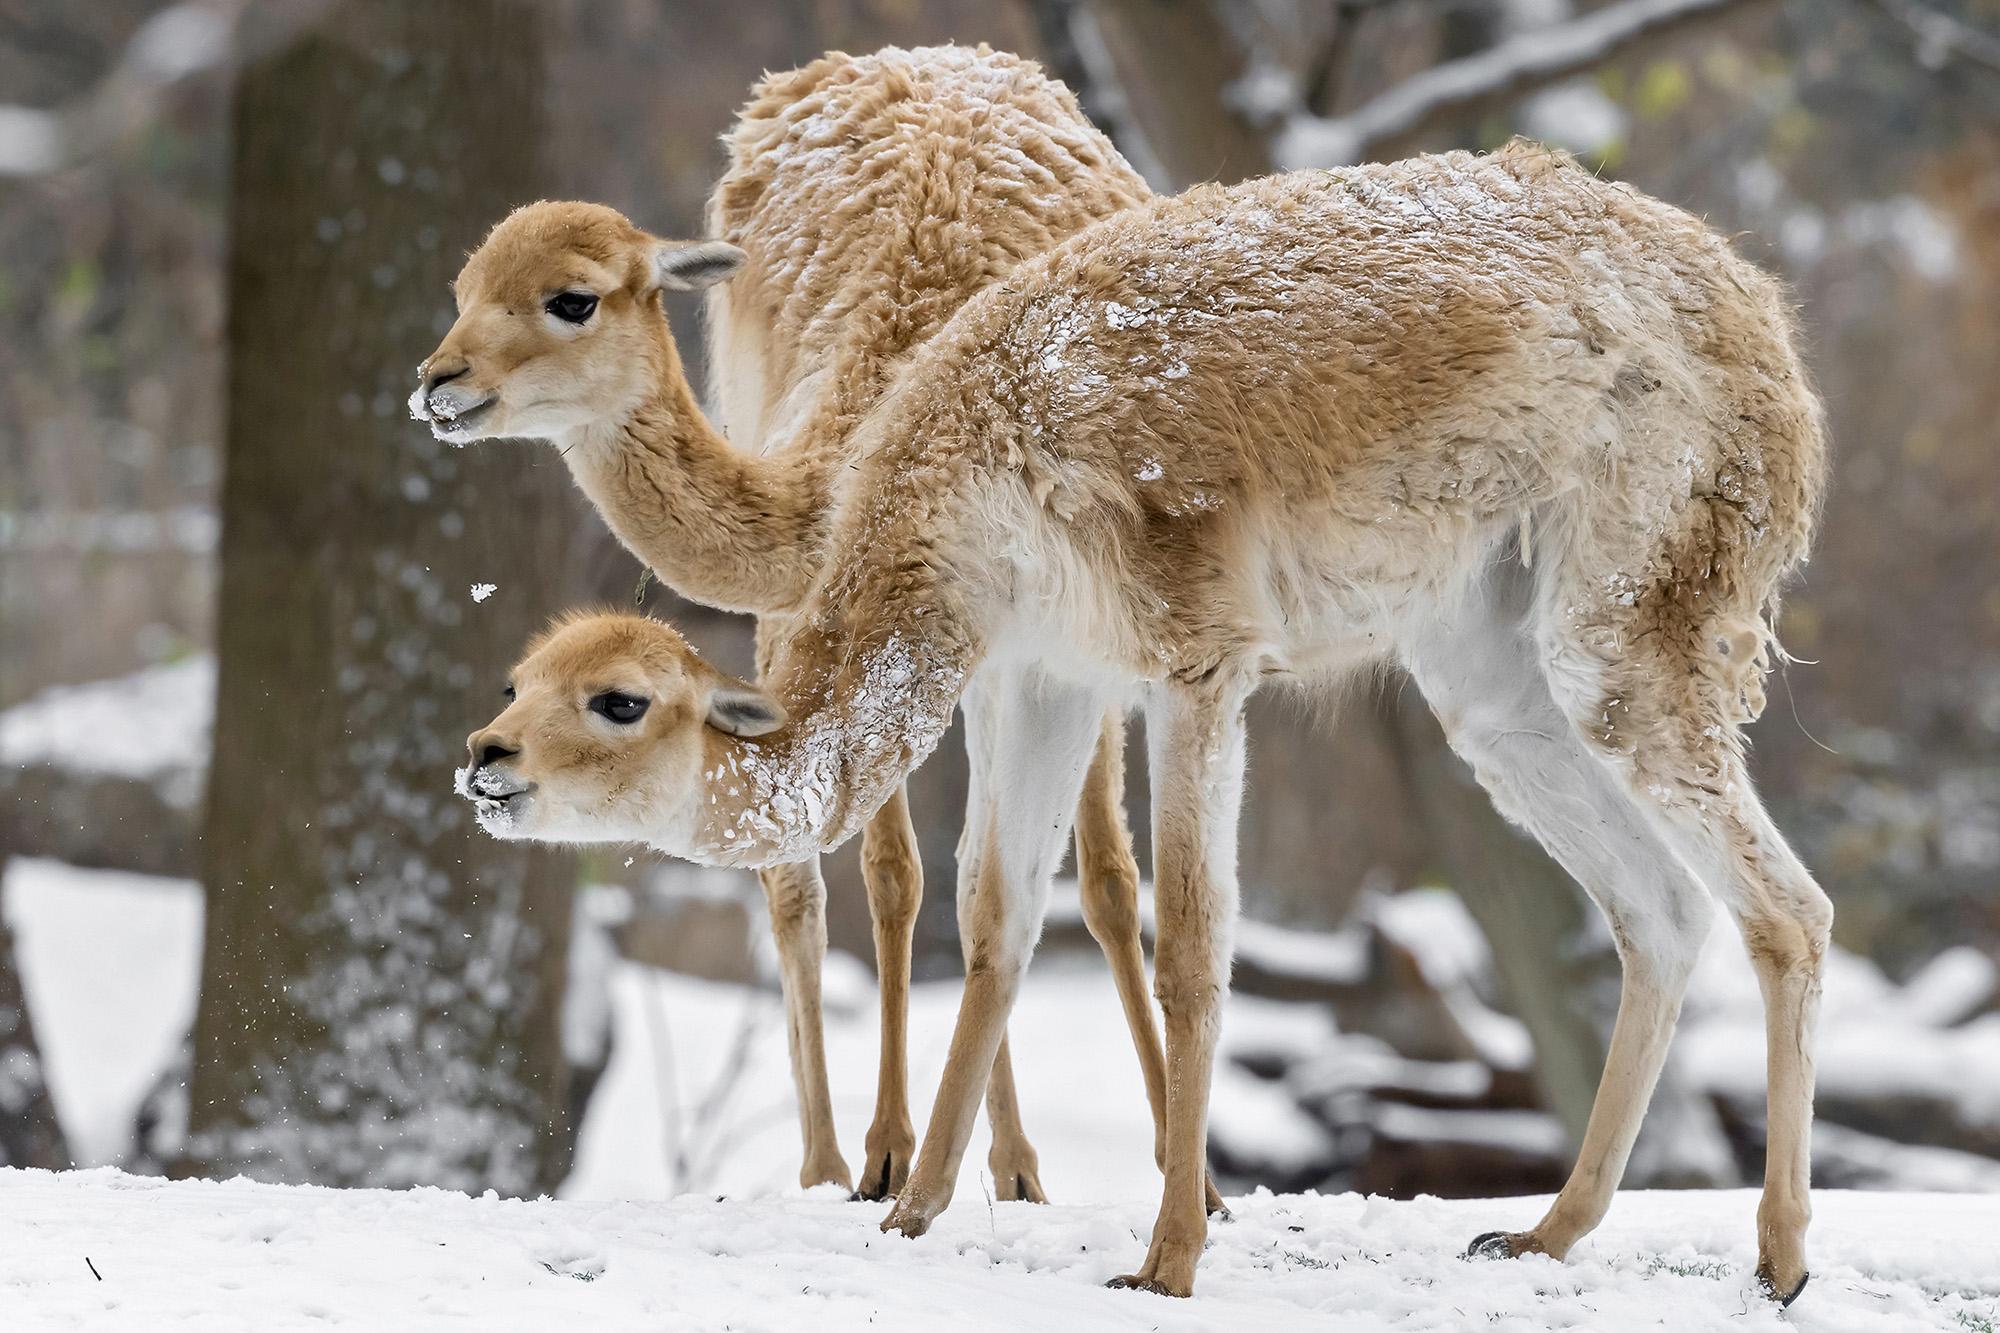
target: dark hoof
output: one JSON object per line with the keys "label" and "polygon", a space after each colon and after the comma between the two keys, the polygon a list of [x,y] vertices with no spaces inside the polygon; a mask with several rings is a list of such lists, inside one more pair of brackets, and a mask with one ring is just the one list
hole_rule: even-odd
{"label": "dark hoof", "polygon": [[1759,1273],[1757,1278],[1759,1287],[1769,1299],[1776,1301],[1780,1308],[1789,1307],[1801,1294],[1809,1281],[1810,1273],[1804,1274],[1788,1294],[1780,1294],[1771,1278],[1767,1274]]}
{"label": "dark hoof", "polygon": [[1161,1296],[1174,1297],[1181,1295],[1172,1291],[1157,1281],[1142,1278],[1137,1275],[1129,1274],[1115,1277],[1104,1283],[1107,1288],[1139,1291]]}
{"label": "dark hoof", "polygon": [[895,1192],[889,1184],[893,1177],[894,1156],[885,1156],[880,1172],[874,1178],[865,1178],[863,1182],[849,1197],[850,1201],[880,1202],[892,1198]]}
{"label": "dark hoof", "polygon": [[997,1178],[995,1184],[995,1197],[998,1201],[1046,1204],[1048,1199],[1036,1175],[1030,1172],[1018,1172],[1012,1175]]}
{"label": "dark hoof", "polygon": [[1225,1203],[1219,1201],[1209,1209],[1207,1214],[1209,1221],[1217,1223],[1229,1223],[1235,1220],[1232,1212]]}
{"label": "dark hoof", "polygon": [[1517,1257],[1512,1241],[1507,1233],[1495,1231],[1481,1234],[1472,1241],[1463,1255],[1468,1259],[1509,1259]]}

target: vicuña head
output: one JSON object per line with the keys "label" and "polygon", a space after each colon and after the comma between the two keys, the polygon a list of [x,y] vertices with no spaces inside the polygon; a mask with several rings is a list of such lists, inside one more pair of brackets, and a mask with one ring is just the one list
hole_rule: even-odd
{"label": "vicu\u00f1a head", "polygon": [[474,803],[480,824],[494,837],[562,842],[651,841],[667,836],[704,786],[701,771],[711,732],[751,738],[773,731],[784,723],[784,712],[767,694],[706,664],[678,632],[662,622],[630,614],[577,613],[560,619],[530,644],[508,680],[506,710],[468,738],[468,765],[456,773],[457,792]]}
{"label": "vicu\u00f1a head", "polygon": [[419,368],[419,386],[409,399],[412,416],[429,423],[436,437],[455,444],[502,436],[550,439],[602,421],[622,419],[680,369],[660,303],[661,291],[706,288],[734,273],[746,256],[734,246],[720,241],[685,242],[657,239],[606,206],[573,202],[539,202],[519,208],[497,225],[463,268],[453,287],[459,315],[441,344]]}

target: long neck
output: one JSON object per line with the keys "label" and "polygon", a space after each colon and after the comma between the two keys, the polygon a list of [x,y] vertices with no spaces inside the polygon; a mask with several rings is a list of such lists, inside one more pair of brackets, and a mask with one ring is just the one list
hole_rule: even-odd
{"label": "long neck", "polygon": [[761,613],[793,610],[809,595],[820,561],[826,505],[822,478],[803,460],[770,460],[735,450],[704,416],[684,376],[677,353],[663,331],[660,366],[652,391],[622,418],[557,441],[575,480],[623,545],[682,596],[725,609]]}
{"label": "long neck", "polygon": [[709,731],[690,848],[666,848],[702,861],[752,866],[796,862],[852,837],[942,739],[982,651],[981,636],[963,598],[964,587],[919,550],[897,554],[848,548],[782,642],[769,681],[788,709],[789,724],[767,738],[748,741]]}

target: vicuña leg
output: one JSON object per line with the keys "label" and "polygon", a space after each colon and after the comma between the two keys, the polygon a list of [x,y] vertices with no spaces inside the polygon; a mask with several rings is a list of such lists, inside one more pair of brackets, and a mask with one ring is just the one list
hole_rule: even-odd
{"label": "vicu\u00f1a leg", "polygon": [[909,1173],[915,1148],[915,1136],[909,1109],[907,1083],[907,1022],[913,928],[922,897],[922,869],[905,790],[900,788],[864,828],[860,860],[870,908],[880,992],[880,1039],[878,1085],[874,1118],[865,1140],[866,1157],[856,1197],[868,1200],[888,1199],[901,1189]]}
{"label": "vicu\u00f1a leg", "polygon": [[1767,1065],[1767,1133],[1765,1186],[1757,1217],[1759,1248],[1758,1277],[1770,1295],[1786,1305],[1798,1296],[1808,1276],[1803,1243],[1810,1216],[1810,1136],[1814,1079],[1813,1039],[1833,913],[1832,905],[1767,816],[1741,763],[1725,760],[1719,791],[1701,793],[1705,809],[1688,800],[1660,802],[1665,830],[1735,915],[1759,982],[1766,1013]]}
{"label": "vicu\u00f1a leg", "polygon": [[960,846],[959,922],[967,964],[965,989],[945,1068],[915,1169],[882,1228],[919,1236],[950,1200],[979,1101],[1004,1039],[1006,1020],[1041,927],[1051,877],[1066,838],[1106,702],[1094,692],[1049,681],[1038,672],[1018,673],[996,664],[976,680],[963,701],[973,777],[969,816]]}
{"label": "vicu\u00f1a leg", "polygon": [[1553,699],[1517,606],[1498,576],[1457,618],[1422,637],[1410,655],[1410,666],[1457,752],[1467,760],[1503,815],[1530,831],[1579,883],[1609,919],[1622,964],[1620,1001],[1602,1077],[1573,1172],[1547,1214],[1529,1231],[1480,1236],[1471,1252],[1492,1257],[1541,1252],[1560,1258],[1601,1220],[1620,1180],[1665,1058],[1688,980],[1711,921],[1712,906],[1694,875],[1660,837],[1607,759],[1595,751]]}
{"label": "vicu\u00f1a leg", "polygon": [[1001,1201],[1048,1202],[1039,1178],[1039,1161],[1023,1127],[1008,1042],[1003,1031],[986,1089],[986,1106],[991,1139],[988,1161],[995,1197]]}
{"label": "vicu\u00f1a leg", "polygon": [[780,963],[791,1065],[798,1102],[805,1155],[799,1178],[803,1187],[832,1182],[851,1189],[851,1175],[838,1147],[832,1115],[823,1040],[821,972],[826,946],[825,889],[817,859],[809,862],[765,868],[758,873],[767,898]]}
{"label": "vicu\u00f1a leg", "polygon": [[[1124,727],[1121,713],[1107,714],[1078,808],[1075,839],[1080,898],[1084,922],[1107,959],[1139,1061],[1149,1103],[1155,1121],[1155,1162],[1164,1172],[1166,1161],[1165,1060],[1147,986],[1138,907],[1139,872],[1124,814]],[[1211,1178],[1205,1184],[1206,1207],[1211,1215],[1226,1212],[1225,1206]]]}
{"label": "vicu\u00f1a leg", "polygon": [[1231,937],[1237,906],[1236,853],[1245,759],[1243,707],[1251,683],[1229,678],[1162,686],[1147,715],[1154,806],[1155,900],[1158,922],[1155,982],[1166,1025],[1166,1156],[1162,1202],[1145,1260],[1138,1272],[1114,1279],[1112,1284],[1178,1296],[1191,1295],[1195,1269],[1206,1235],[1206,1149],[1207,1115],[1222,997],[1228,983]]}

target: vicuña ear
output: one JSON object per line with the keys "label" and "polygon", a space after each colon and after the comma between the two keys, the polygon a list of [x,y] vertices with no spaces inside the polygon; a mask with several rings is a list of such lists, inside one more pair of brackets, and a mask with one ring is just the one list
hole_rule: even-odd
{"label": "vicu\u00f1a ear", "polygon": [[688,242],[665,241],[657,243],[651,255],[655,279],[661,288],[673,290],[692,290],[704,288],[729,278],[748,258],[738,247],[722,241]]}
{"label": "vicu\u00f1a ear", "polygon": [[710,698],[707,724],[724,733],[741,737],[754,737],[766,734],[782,726],[786,718],[783,708],[768,695],[745,683],[731,680],[718,684]]}

